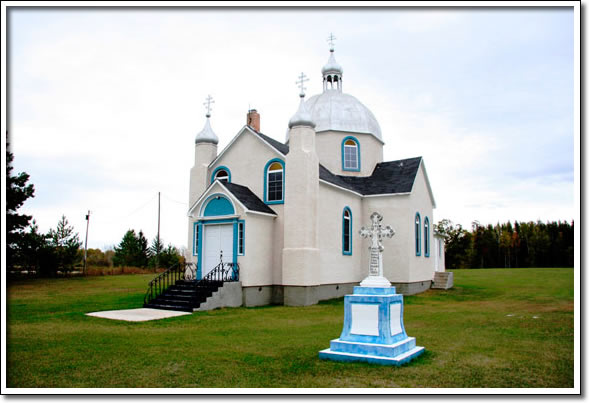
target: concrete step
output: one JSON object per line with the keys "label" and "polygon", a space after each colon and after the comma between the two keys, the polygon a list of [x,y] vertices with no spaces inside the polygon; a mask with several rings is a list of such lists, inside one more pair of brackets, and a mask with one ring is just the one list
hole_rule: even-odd
{"label": "concrete step", "polygon": [[453,287],[453,272],[435,272],[434,279],[431,286],[432,289],[448,289]]}
{"label": "concrete step", "polygon": [[387,357],[365,354],[336,352],[329,349],[323,350],[319,352],[319,358],[337,361],[350,362],[358,361],[384,365],[394,365],[398,366],[406,363],[422,354],[425,350],[424,347],[417,346],[412,349],[396,357]]}
{"label": "concrete step", "polygon": [[351,342],[338,339],[332,340],[330,344],[331,351],[347,353],[355,353],[367,355],[372,355],[384,357],[395,357],[405,353],[416,347],[416,341],[414,337],[407,337],[407,338],[396,343],[390,344],[382,344],[359,342]]}
{"label": "concrete step", "polygon": [[159,309],[177,311],[187,312],[191,312],[193,311],[192,307],[188,307],[179,305],[160,304],[158,303],[153,302],[148,304],[144,304],[144,307],[147,308]]}

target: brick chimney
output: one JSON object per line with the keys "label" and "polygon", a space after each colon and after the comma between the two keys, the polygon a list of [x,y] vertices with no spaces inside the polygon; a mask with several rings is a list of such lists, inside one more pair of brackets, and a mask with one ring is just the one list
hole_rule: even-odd
{"label": "brick chimney", "polygon": [[247,114],[247,120],[246,124],[251,127],[256,131],[259,132],[260,130],[260,116],[256,110],[257,109],[250,109]]}

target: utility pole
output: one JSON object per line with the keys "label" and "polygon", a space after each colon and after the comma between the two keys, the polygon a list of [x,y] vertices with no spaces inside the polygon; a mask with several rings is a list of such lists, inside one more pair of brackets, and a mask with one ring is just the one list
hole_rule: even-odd
{"label": "utility pole", "polygon": [[88,210],[88,214],[86,216],[87,225],[86,232],[85,244],[84,253],[84,263],[83,274],[86,275],[87,267],[87,250],[88,232],[89,224],[90,212],[91,214],[90,210]]}
{"label": "utility pole", "polygon": [[158,192],[158,224],[157,241],[156,260],[156,272],[159,266],[159,253],[161,248],[160,241],[160,192]]}

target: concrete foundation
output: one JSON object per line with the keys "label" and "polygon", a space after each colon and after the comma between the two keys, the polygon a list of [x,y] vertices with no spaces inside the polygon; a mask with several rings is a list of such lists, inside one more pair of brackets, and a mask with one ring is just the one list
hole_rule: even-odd
{"label": "concrete foundation", "polygon": [[242,287],[240,282],[226,282],[223,286],[203,303],[194,311],[203,311],[226,307],[239,307],[243,305]]}
{"label": "concrete foundation", "polygon": [[[346,295],[353,293],[354,288],[359,283],[343,283],[339,284],[332,284],[313,286],[293,286],[271,285],[243,287],[242,292],[242,305],[248,307],[272,305],[301,306],[315,305],[320,301],[336,298],[340,298]],[[422,281],[424,282],[404,283],[393,283],[399,294],[407,295],[411,295],[419,293],[429,289],[431,285],[431,281]]]}
{"label": "concrete foundation", "polygon": [[268,305],[275,304],[273,296],[275,293],[274,289],[277,287],[270,285],[263,286],[243,287],[242,292],[242,296],[243,306],[249,307],[262,306]]}
{"label": "concrete foundation", "polygon": [[431,286],[432,280],[425,281],[416,282],[408,283],[391,283],[396,289],[399,294],[408,295],[412,295],[420,293],[428,290]]}

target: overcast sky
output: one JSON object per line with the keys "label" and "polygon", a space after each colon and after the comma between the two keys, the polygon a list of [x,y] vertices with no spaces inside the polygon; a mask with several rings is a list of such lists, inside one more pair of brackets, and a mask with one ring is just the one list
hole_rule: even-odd
{"label": "overcast sky", "polygon": [[344,68],[344,92],[354,95],[374,113],[383,131],[385,160],[423,156],[437,205],[434,223],[445,217],[468,228],[474,219],[486,224],[514,220],[574,220],[574,18],[572,8],[502,9],[260,9],[54,9],[42,11],[30,8],[9,11],[9,133],[16,171],[27,171],[36,193],[20,211],[33,215],[43,232],[49,230],[64,213],[84,239],[86,210],[91,210],[89,246],[103,248],[117,244],[127,229],[143,230],[150,241],[157,233],[157,191],[161,192],[161,235],[166,243],[186,246],[189,172],[194,162],[194,139],[205,123],[204,98],[210,93],[215,100],[211,120],[221,151],[244,125],[249,106],[261,114],[261,132],[283,142],[288,123],[298,106],[297,75],[304,71],[309,78],[307,96],[321,92],[321,68],[328,60],[327,36],[333,31],[337,60]]}

